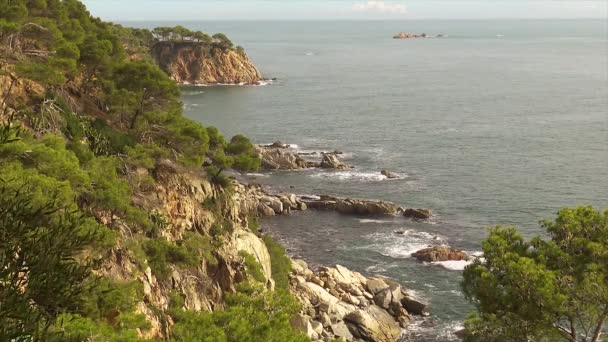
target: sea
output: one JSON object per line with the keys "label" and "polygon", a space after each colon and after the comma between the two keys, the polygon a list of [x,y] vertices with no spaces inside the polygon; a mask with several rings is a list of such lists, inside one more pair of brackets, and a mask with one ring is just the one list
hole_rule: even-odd
{"label": "sea", "polygon": [[[261,172],[243,175],[247,181],[264,184],[274,191],[302,194],[324,194],[391,201],[409,207],[433,209],[434,215],[429,222],[417,222],[398,217],[352,217],[329,212],[301,212],[262,221],[262,227],[286,245],[289,253],[314,265],[342,265],[367,275],[382,275],[396,279],[413,294],[429,304],[430,317],[417,319],[406,334],[407,341],[450,341],[474,307],[464,296],[460,285],[465,262],[423,263],[411,258],[411,253],[428,246],[445,244],[478,255],[489,228],[498,224],[517,226],[527,238],[544,234],[539,221],[554,217],[559,208],[590,204],[599,209],[608,208],[608,29],[606,20],[417,20],[395,21],[240,21],[126,23],[131,26],[150,27],[178,24],[212,33],[223,32],[246,51],[265,77],[277,79],[264,86],[183,87],[185,115],[204,124],[218,127],[227,137],[243,133],[260,145],[277,141],[292,145],[292,151],[342,151],[344,161],[356,167],[352,170],[330,171],[316,169],[288,172]],[[391,37],[400,32],[445,36],[438,38],[395,40]],[[399,174],[401,179],[387,179],[379,173],[383,168]]]}

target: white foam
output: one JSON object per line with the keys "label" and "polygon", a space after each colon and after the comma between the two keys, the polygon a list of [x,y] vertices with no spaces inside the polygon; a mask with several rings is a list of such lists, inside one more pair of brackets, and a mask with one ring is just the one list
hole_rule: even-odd
{"label": "white foam", "polygon": [[431,264],[439,265],[449,270],[458,271],[463,271],[466,267],[467,266],[473,263],[473,261],[461,260],[457,260],[459,261],[446,261],[434,262]]}
{"label": "white foam", "polygon": [[383,175],[378,172],[368,172],[346,171],[337,171],[333,172],[321,172],[310,175],[314,178],[325,178],[336,179],[340,181],[346,181],[355,180],[371,182],[383,181],[389,178]]}
{"label": "white foam", "polygon": [[316,54],[313,52],[308,52],[304,55],[309,56],[313,56]]}
{"label": "white foam", "polygon": [[270,177],[270,175],[269,174],[253,173],[247,173],[246,176],[253,177]]}
{"label": "white foam", "polygon": [[384,220],[366,219],[359,219],[357,220],[361,223],[373,223],[377,224],[390,223],[391,221]]}
{"label": "white foam", "polygon": [[393,232],[387,233],[376,233],[366,236],[368,238],[374,241],[373,245],[368,247],[375,250],[381,254],[389,257],[401,259],[410,258],[412,254],[418,251],[434,245],[440,245],[445,242],[443,238],[426,232],[420,232],[413,229],[407,229],[397,233]]}

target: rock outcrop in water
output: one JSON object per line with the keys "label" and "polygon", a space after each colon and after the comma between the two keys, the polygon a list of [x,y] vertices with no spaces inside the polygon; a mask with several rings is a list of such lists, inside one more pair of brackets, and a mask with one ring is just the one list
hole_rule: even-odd
{"label": "rock outcrop in water", "polygon": [[342,198],[331,196],[326,196],[324,195],[317,198],[305,197],[307,196],[302,197],[302,201],[311,209],[328,210],[332,210],[344,214],[351,215],[370,216],[397,215],[402,209],[397,205],[390,202],[370,200]]}
{"label": "rock outcrop in water", "polygon": [[424,249],[416,252],[411,255],[421,261],[430,262],[453,261],[467,261],[471,259],[465,252],[445,246],[438,246],[435,247]]}
{"label": "rock outcrop in water", "polygon": [[238,50],[216,48],[206,44],[189,41],[174,42],[162,41],[155,44],[151,49],[151,54],[158,65],[174,80],[182,84],[199,84],[203,85],[224,84],[258,84],[262,79],[260,72],[244,51]]}
{"label": "rock outcrop in water", "polygon": [[357,272],[353,272],[342,266],[330,267],[321,267],[314,271],[310,269],[306,263],[300,260],[293,260],[292,265],[293,271],[290,282],[290,288],[303,305],[301,314],[292,321],[292,325],[305,333],[313,340],[331,340],[340,338],[345,341],[352,341],[356,340],[389,342],[398,341],[403,329],[407,326],[412,318],[407,310],[408,307],[421,314],[424,310],[424,305],[413,298],[397,283],[387,278],[367,278]]}
{"label": "rock outcrop in water", "polygon": [[[339,151],[327,153],[324,152],[300,153],[289,149],[290,145],[275,142],[269,145],[260,145],[256,146],[256,151],[262,162],[262,168],[266,170],[296,170],[308,168],[321,168],[339,170],[349,169],[353,167],[340,161],[339,156]],[[310,160],[311,156],[321,156],[321,161]],[[305,155],[308,159],[304,158]]]}

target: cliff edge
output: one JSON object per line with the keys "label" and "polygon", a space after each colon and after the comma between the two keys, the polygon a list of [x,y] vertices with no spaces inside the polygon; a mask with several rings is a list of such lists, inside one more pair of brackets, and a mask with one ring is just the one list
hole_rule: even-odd
{"label": "cliff edge", "polygon": [[202,43],[187,41],[180,42],[162,41],[155,44],[151,49],[151,55],[159,66],[174,80],[182,84],[199,84],[203,85],[226,84],[258,84],[262,79],[260,72],[242,49],[223,49]]}

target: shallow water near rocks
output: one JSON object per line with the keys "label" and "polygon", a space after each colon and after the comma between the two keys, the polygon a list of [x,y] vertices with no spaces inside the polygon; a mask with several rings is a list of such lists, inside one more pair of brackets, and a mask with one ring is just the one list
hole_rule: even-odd
{"label": "shallow water near rocks", "polygon": [[[275,83],[260,87],[186,87],[183,98],[187,116],[209,125],[214,125],[227,135],[245,133],[257,143],[283,142],[297,144],[302,151],[344,151],[355,170],[333,172],[319,170],[261,173],[245,176],[248,180],[270,186],[274,190],[305,194],[324,194],[394,201],[404,206],[430,208],[437,214],[431,222],[415,222],[399,218],[359,218],[324,212],[307,212],[264,220],[262,226],[286,244],[290,253],[316,264],[341,264],[359,272],[392,276],[431,304],[432,316],[411,329],[410,340],[418,341],[450,340],[472,308],[460,292],[461,264],[423,264],[408,256],[411,252],[429,245],[443,243],[472,252],[479,251],[488,226],[499,223],[518,225],[527,236],[540,233],[538,220],[552,217],[559,207],[592,204],[600,208],[608,208],[608,94],[606,22],[599,20],[553,20],[449,21],[423,20],[400,22],[228,22],[184,23],[192,28],[225,33],[244,48],[266,77],[278,77]],[[400,31],[448,34],[446,39],[391,40],[392,35]],[[402,179],[388,180],[380,175],[381,168],[402,174]]]}

